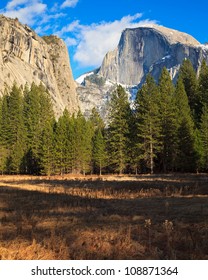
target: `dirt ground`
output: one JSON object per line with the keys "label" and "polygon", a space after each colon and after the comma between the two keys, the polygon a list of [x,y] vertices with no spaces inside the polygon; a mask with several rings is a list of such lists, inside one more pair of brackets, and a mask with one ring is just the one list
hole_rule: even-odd
{"label": "dirt ground", "polygon": [[75,175],[48,177],[14,176],[0,176],[0,259],[4,260],[23,259],[21,260],[44,259],[130,259],[208,259],[208,176],[204,174],[171,174],[165,175],[115,176],[81,176]]}

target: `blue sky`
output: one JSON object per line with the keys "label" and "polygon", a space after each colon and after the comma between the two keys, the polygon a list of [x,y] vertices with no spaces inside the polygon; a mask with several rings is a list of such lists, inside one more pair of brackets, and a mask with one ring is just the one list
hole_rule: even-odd
{"label": "blue sky", "polygon": [[202,43],[208,42],[208,18],[207,14],[208,6],[207,0],[190,1],[186,0],[163,1],[149,0],[100,0],[98,1],[90,0],[0,0],[0,13],[10,17],[18,17],[20,22],[30,25],[40,36],[44,35],[55,34],[64,39],[68,47],[73,74],[75,78],[87,71],[99,67],[106,52],[115,48],[118,43],[122,30],[129,27],[136,27],[140,25],[154,23],[188,33],[193,36]]}

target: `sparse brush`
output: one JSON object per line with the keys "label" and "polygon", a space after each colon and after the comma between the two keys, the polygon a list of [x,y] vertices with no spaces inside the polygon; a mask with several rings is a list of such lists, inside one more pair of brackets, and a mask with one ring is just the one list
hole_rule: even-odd
{"label": "sparse brush", "polygon": [[165,259],[197,259],[208,258],[207,253],[208,226],[206,222],[208,210],[207,181],[207,176],[196,185],[197,178],[193,175],[186,177],[168,177],[164,175],[162,178],[158,176],[154,178],[146,176],[136,177],[104,177],[100,180],[91,180],[71,177],[66,180],[57,177],[49,179],[28,177],[4,177],[5,182],[0,182],[0,216],[2,225],[0,229],[0,258],[5,259]]}
{"label": "sparse brush", "polygon": [[167,249],[169,257],[172,259],[174,254],[173,253],[172,242],[170,241],[172,241],[171,237],[173,230],[173,222],[168,220],[165,220],[163,224],[163,228],[165,229],[166,237]]}
{"label": "sparse brush", "polygon": [[148,235],[148,241],[149,251],[151,248],[151,226],[152,224],[151,219],[146,219],[145,221],[145,225],[144,225],[146,229],[147,227]]}

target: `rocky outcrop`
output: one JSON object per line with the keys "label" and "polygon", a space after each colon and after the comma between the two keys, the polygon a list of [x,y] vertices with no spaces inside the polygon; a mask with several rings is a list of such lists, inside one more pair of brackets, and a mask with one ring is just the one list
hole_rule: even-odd
{"label": "rocky outcrop", "polygon": [[72,74],[67,49],[63,41],[56,36],[40,37],[30,28],[26,25],[22,25],[17,19],[10,19],[0,15],[0,95],[4,94],[5,89],[11,87],[16,80],[17,85],[31,84],[33,81],[38,85],[41,81],[48,90],[51,96],[55,112],[58,118],[66,107],[72,113],[78,111],[79,103],[76,91],[76,86]]}
{"label": "rocky outcrop", "polygon": [[[151,73],[157,82],[164,66],[168,69],[173,80],[176,80],[179,69],[184,59],[190,59],[196,71],[199,71],[203,58],[208,62],[208,45],[203,45],[191,36],[181,32],[152,24],[152,26],[140,27],[132,29],[127,29],[123,31],[117,48],[113,51],[107,53],[99,70],[92,72],[90,77],[89,72],[86,78],[82,82],[82,86],[78,87],[77,91],[80,98],[81,107],[84,112],[89,111],[89,108],[94,107],[104,116],[105,116],[107,108],[107,104],[106,100],[110,99],[111,90],[117,84],[123,85],[129,94],[131,99],[135,98],[138,89],[144,82],[148,73]],[[105,81],[104,85],[100,86],[87,82],[86,84],[86,79],[89,80],[103,79]]]}
{"label": "rocky outcrop", "polygon": [[123,30],[118,46],[114,51],[107,54],[104,59],[98,74],[113,82],[128,85],[138,85],[144,82],[147,73],[151,73],[157,81],[161,72],[161,71],[164,66],[169,70],[173,80],[176,77],[181,64],[185,58],[190,59],[196,70],[200,67],[201,61],[205,58],[208,62],[208,52],[205,46],[202,45],[190,35],[178,31],[155,25],[143,27]]}
{"label": "rocky outcrop", "polygon": [[[85,117],[89,118],[93,108],[96,108],[100,115],[105,121],[107,117],[107,109],[108,103],[111,97],[112,92],[115,90],[116,86],[114,83],[106,83],[106,82],[101,85],[93,81],[88,80],[86,78],[85,83],[81,85],[77,83],[77,93],[79,98],[80,104],[80,111],[84,113]],[[93,74],[92,77],[94,76]]]}

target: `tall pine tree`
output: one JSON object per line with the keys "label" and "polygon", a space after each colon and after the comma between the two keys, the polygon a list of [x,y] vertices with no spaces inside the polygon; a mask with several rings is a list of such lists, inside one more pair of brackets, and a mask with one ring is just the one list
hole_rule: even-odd
{"label": "tall pine tree", "polygon": [[2,131],[4,135],[4,147],[9,151],[7,159],[6,168],[8,173],[13,174],[17,174],[22,172],[22,166],[25,149],[25,145],[26,135],[23,118],[23,96],[21,90],[17,86],[15,82],[9,94],[9,95],[4,96],[3,102],[2,113]]}
{"label": "tall pine tree", "polygon": [[175,97],[177,117],[178,126],[177,133],[177,145],[176,156],[177,154],[176,161],[176,169],[183,171],[195,171],[197,158],[194,125],[193,119],[190,108],[187,95],[186,94],[185,89],[182,78],[179,76],[176,87],[175,93]]}
{"label": "tall pine tree", "polygon": [[106,166],[107,162],[106,144],[102,129],[101,131],[101,128],[97,128],[95,131],[93,139],[93,160],[95,172],[98,170],[99,170],[99,174],[102,175],[102,171],[105,166]]}
{"label": "tall pine tree", "polygon": [[135,101],[137,125],[138,139],[137,147],[138,151],[138,158],[140,162],[144,162],[146,168],[150,170],[151,174],[153,173],[154,165],[154,160],[157,156],[157,154],[160,149],[161,144],[160,140],[161,134],[161,127],[159,119],[159,109],[157,101],[158,97],[158,90],[156,85],[152,76],[148,75],[146,79],[146,82],[138,92],[137,97]]}
{"label": "tall pine tree", "polygon": [[203,61],[200,70],[199,74],[198,83],[198,94],[200,102],[199,105],[199,112],[198,121],[200,121],[203,106],[208,106],[208,67],[204,59]]}
{"label": "tall pine tree", "polygon": [[41,139],[43,130],[47,127],[54,117],[51,100],[47,91],[42,84],[38,86],[33,83],[30,89],[26,85],[24,93],[24,121],[27,133],[27,152],[25,155],[25,159],[24,163],[26,172],[32,174],[36,174],[40,173],[41,169],[41,158],[40,160],[42,146]]}
{"label": "tall pine tree", "polygon": [[159,119],[161,127],[161,148],[159,156],[159,163],[161,166],[163,172],[173,171],[174,167],[175,155],[177,144],[176,145],[177,133],[176,107],[173,96],[174,94],[174,87],[169,73],[167,69],[163,68],[160,78],[159,83],[159,96],[158,100],[159,112]]}
{"label": "tall pine tree", "polygon": [[179,71],[179,76],[182,80],[185,88],[186,93],[188,97],[188,100],[191,112],[196,125],[199,123],[199,119],[201,107],[201,103],[200,96],[198,93],[197,84],[197,80],[196,71],[195,71],[191,62],[189,59],[185,59],[182,64]]}
{"label": "tall pine tree", "polygon": [[200,128],[202,144],[203,148],[202,165],[204,170],[207,171],[208,169],[208,107],[206,104],[203,108],[202,112]]}
{"label": "tall pine tree", "polygon": [[118,85],[116,90],[113,93],[110,101],[109,108],[109,115],[108,138],[108,146],[109,158],[111,166],[113,171],[118,172],[120,174],[124,172],[127,166],[129,159],[128,153],[129,139],[129,124],[131,112],[127,94],[120,84]]}

